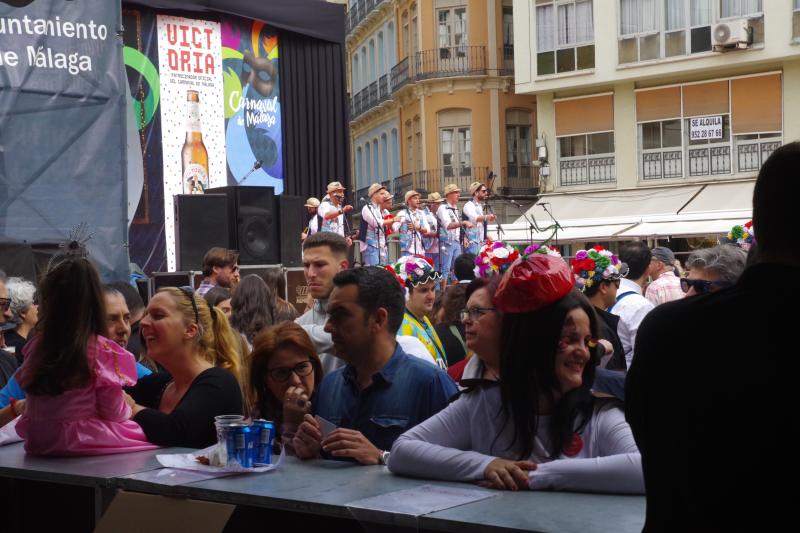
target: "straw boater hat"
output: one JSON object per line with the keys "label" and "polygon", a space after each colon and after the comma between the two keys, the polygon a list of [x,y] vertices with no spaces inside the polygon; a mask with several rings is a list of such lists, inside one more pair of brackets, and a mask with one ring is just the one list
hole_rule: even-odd
{"label": "straw boater hat", "polygon": [[431,203],[440,203],[444,201],[444,200],[441,195],[437,192],[433,192],[428,195],[426,202]]}
{"label": "straw boater hat", "polygon": [[319,207],[320,203],[320,202],[317,198],[311,197],[306,200],[305,207],[314,208],[315,208]]}
{"label": "straw boater hat", "polygon": [[483,184],[479,182],[473,182],[469,187],[470,194],[474,195],[477,190],[481,188]]}
{"label": "straw boater hat", "polygon": [[386,190],[384,186],[382,184],[378,183],[374,183],[369,187],[368,192],[368,198],[372,198],[373,195],[383,190]]}
{"label": "straw boater hat", "polygon": [[336,181],[329,183],[327,187],[327,193],[329,194],[333,192],[341,190],[342,191],[346,190],[346,189],[340,182]]}
{"label": "straw boater hat", "polygon": [[404,198],[405,203],[407,203],[410,198],[414,196],[422,196],[418,192],[414,190],[409,190],[411,191],[406,192]]}
{"label": "straw boater hat", "polygon": [[449,194],[455,192],[461,192],[461,191],[456,184],[451,183],[446,186],[443,193],[445,197]]}

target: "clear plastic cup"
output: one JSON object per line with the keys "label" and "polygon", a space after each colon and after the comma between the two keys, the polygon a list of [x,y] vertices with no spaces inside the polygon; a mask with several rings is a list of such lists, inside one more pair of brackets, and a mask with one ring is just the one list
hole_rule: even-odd
{"label": "clear plastic cup", "polygon": [[240,424],[244,422],[244,415],[219,415],[214,418],[215,422],[214,422],[218,440],[217,445],[219,461],[223,466],[227,464],[228,453],[227,448],[227,429],[233,424]]}

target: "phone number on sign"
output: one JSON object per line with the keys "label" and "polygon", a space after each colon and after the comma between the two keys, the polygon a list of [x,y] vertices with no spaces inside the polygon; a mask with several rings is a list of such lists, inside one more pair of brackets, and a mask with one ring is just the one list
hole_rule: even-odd
{"label": "phone number on sign", "polygon": [[694,130],[690,131],[690,140],[715,139],[721,139],[723,136],[722,128],[718,128],[716,129],[710,129]]}

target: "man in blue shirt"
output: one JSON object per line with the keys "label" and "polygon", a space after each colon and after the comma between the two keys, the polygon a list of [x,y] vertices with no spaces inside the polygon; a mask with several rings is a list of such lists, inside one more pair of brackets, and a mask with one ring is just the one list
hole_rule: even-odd
{"label": "man in blue shirt", "polygon": [[315,413],[338,427],[323,438],[320,426],[314,417],[307,414],[292,443],[299,458],[305,459],[323,456],[353,459],[363,464],[384,464],[393,443],[400,434],[425,420],[446,406],[449,398],[457,392],[456,386],[444,371],[422,360],[407,355],[397,343],[395,335],[403,319],[404,299],[403,290],[391,273],[378,267],[366,267],[342,271],[333,278],[334,287],[328,303],[328,319],[325,328],[331,335],[336,355],[348,364],[324,377],[316,393]]}

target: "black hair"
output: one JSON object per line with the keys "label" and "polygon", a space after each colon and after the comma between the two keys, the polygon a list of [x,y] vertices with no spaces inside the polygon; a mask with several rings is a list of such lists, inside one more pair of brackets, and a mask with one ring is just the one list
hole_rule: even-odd
{"label": "black hair", "polygon": [[800,193],[800,183],[797,178],[800,167],[800,142],[795,141],[787,144],[774,151],[761,167],[754,189],[753,198],[753,225],[760,253],[767,257],[773,254],[792,255],[798,260],[796,248],[788,244],[795,240],[795,227],[788,221],[796,206],[796,200]]}
{"label": "black hair", "polygon": [[460,281],[471,280],[475,279],[475,274],[474,272],[476,255],[468,252],[460,255],[455,259],[453,269],[455,277]]}
{"label": "black hair", "polygon": [[513,428],[513,437],[508,449],[518,450],[520,459],[528,458],[531,454],[539,425],[540,397],[552,404],[550,427],[550,443],[544,443],[551,458],[556,458],[571,441],[573,434],[579,431],[591,417],[594,406],[591,390],[595,375],[595,367],[598,355],[593,349],[590,360],[584,367],[581,386],[566,393],[556,402],[553,394],[560,387],[555,373],[555,360],[562,331],[567,315],[570,311],[580,308],[589,316],[591,336],[596,339],[598,332],[598,320],[592,305],[576,288],[560,300],[539,310],[526,313],[507,313],[503,316],[501,341],[500,381],[503,423],[499,436],[510,420]]}
{"label": "black hair", "polygon": [[326,231],[318,231],[307,238],[303,243],[303,251],[316,247],[327,246],[334,255],[343,256],[347,256],[347,248],[348,248],[346,239],[337,233]]}
{"label": "black hair", "polygon": [[216,286],[212,288],[203,296],[210,308],[211,307],[215,307],[224,301],[232,298],[231,291],[224,287]]}
{"label": "black hair", "polygon": [[393,336],[401,326],[404,314],[405,300],[403,289],[394,276],[383,268],[372,266],[344,270],[336,274],[333,279],[334,287],[342,287],[355,284],[358,288],[358,303],[365,311],[365,317],[372,315],[380,308],[386,309],[388,314],[388,329]]}
{"label": "black hair", "polygon": [[605,284],[607,285],[615,281],[613,279],[605,279],[597,283],[593,283],[591,287],[585,287],[583,293],[588,299],[596,295],[599,291],[601,284]]}
{"label": "black hair", "polygon": [[133,315],[139,311],[144,310],[145,305],[137,289],[136,289],[128,283],[123,281],[119,281],[108,284],[108,287],[114,289],[120,293],[125,300],[130,313]]}
{"label": "black hair", "polygon": [[635,241],[625,244],[621,249],[619,255],[620,260],[628,265],[629,269],[627,278],[631,280],[636,280],[642,277],[648,269],[652,257],[652,253],[645,242],[641,241]]}

